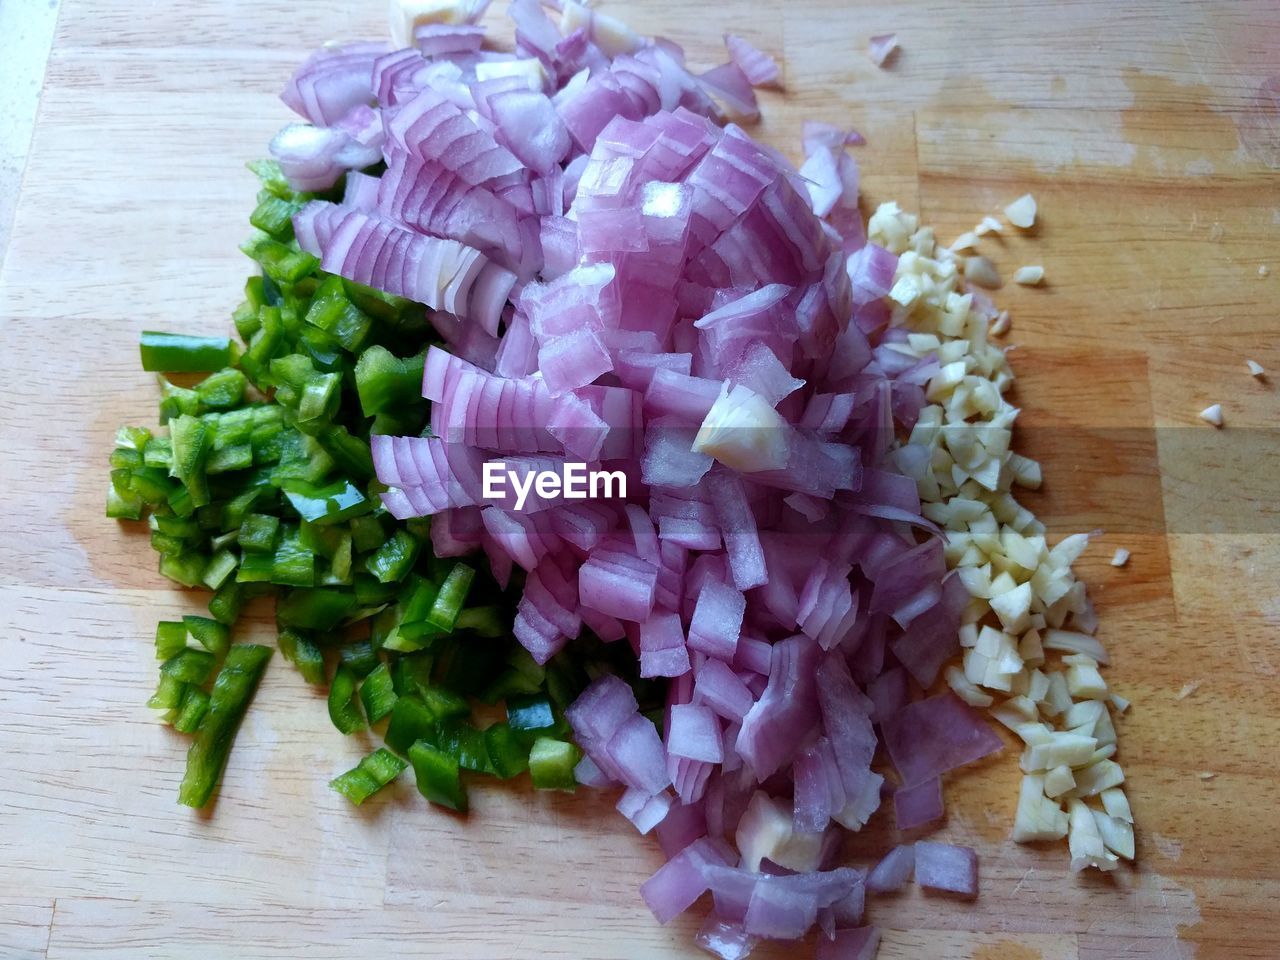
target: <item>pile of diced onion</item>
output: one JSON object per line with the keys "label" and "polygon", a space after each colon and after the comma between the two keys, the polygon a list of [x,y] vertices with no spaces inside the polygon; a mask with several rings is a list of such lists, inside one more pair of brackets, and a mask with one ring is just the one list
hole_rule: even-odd
{"label": "pile of diced onion", "polygon": [[[744,957],[759,938],[798,938],[819,926],[819,956],[872,956],[879,935],[862,921],[865,891],[893,891],[905,882],[975,896],[978,860],[971,849],[921,841],[896,848],[872,871],[838,865],[842,830],[859,830],[883,804],[911,837],[943,818],[942,776],[999,750],[1004,743],[973,708],[985,708],[1026,743],[1014,839],[1070,838],[1073,866],[1111,869],[1134,848],[1109,706],[1094,613],[1070,566],[1088,542],[1082,535],[1048,546],[1041,526],[1009,491],[1040,484],[1039,466],[1010,450],[1015,409],[1002,396],[1012,379],[1003,351],[987,339],[997,313],[981,292],[965,292],[963,260],[891,203],[863,222],[851,131],[807,123],[800,170],[732,123],[758,114],[753,86],[777,81],[777,64],[740,38],[728,37],[729,63],[697,73],[674,42],[637,36],[619,22],[566,0],[550,13],[535,0],[514,0],[515,53],[484,49],[478,9],[457,3],[402,4],[392,10],[400,49],[379,42],[322,48],[295,74],[283,99],[307,120],[278,135],[272,150],[297,188],[322,192],[346,174],[343,202],[313,201],[294,218],[297,242],[333,273],[424,304],[443,343],[428,350],[423,392],[433,403],[428,436],[373,438],[386,507],[399,518],[429,516],[437,555],[484,554],[499,583],[523,582],[514,633],[539,663],[583,633],[634,649],[642,676],[670,678],[662,730],[643,715],[628,684],[601,677],[567,712],[584,758],[575,773],[584,785],[623,788],[617,807],[643,833],[654,832],[669,860],[640,890],[664,924],[710,891],[711,911],[697,941],[719,958]],[[525,476],[575,463],[626,478],[626,498],[485,497],[486,462]],[[881,745],[893,769],[890,779],[871,768]]]}

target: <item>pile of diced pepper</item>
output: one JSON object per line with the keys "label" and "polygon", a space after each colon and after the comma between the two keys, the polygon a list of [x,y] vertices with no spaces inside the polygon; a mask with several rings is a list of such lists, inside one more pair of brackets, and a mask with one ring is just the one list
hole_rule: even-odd
{"label": "pile of diced pepper", "polygon": [[[579,753],[568,737],[563,711],[598,670],[626,671],[625,660],[600,664],[601,648],[567,650],[539,667],[511,636],[512,596],[519,598],[519,582],[502,591],[481,566],[433,557],[427,520],[396,522],[382,507],[369,449],[370,433],[415,434],[424,431],[429,414],[421,390],[424,354],[435,337],[424,307],[327,274],[293,241],[291,215],[314,195],[293,192],[273,162],[251,164],[264,184],[250,220],[258,232],[241,249],[260,266],[233,318],[240,339],[144,332],[141,344],[142,367],[161,374],[207,375],[187,388],[161,377],[160,419],[169,436],[136,427],[120,428],[112,454],[107,516],[148,522],[161,573],[185,587],[210,589],[209,614],[158,623],[155,641],[161,683],[149,703],[176,731],[193,736],[179,801],[200,808],[213,797],[237,729],[273,651],[270,647],[233,641],[244,606],[256,597],[274,597],[278,649],[309,684],[329,684],[328,709],[333,725],[344,735],[385,722],[385,744],[330,784],[358,805],[413,765],[419,790],[431,802],[460,811],[468,807],[464,771],[510,779],[528,771],[536,788],[572,790]],[[507,719],[481,727],[471,720],[474,702],[505,705]],[[642,700],[657,707],[660,692],[636,681]]]}

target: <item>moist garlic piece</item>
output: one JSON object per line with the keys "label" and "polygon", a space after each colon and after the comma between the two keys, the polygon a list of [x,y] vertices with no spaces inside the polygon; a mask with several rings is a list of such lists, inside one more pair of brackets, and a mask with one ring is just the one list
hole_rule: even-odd
{"label": "moist garlic piece", "polygon": [[1033,196],[1029,193],[1019,198],[1004,208],[1004,213],[1011,224],[1022,229],[1028,229],[1035,224],[1037,213],[1037,204]]}
{"label": "moist garlic piece", "polygon": [[1204,409],[1197,415],[1204,421],[1216,427],[1220,427],[1224,424],[1221,405],[1215,403]]}
{"label": "moist garlic piece", "polygon": [[414,31],[417,26],[436,23],[445,24],[460,24],[472,21],[483,8],[483,4],[474,0],[390,0],[389,21],[392,40],[399,49],[414,46]]}
{"label": "moist garlic piece", "polygon": [[[1003,349],[989,339],[1008,328],[1008,318],[966,289],[954,260],[940,256],[932,231],[920,228],[917,219],[890,202],[877,209],[869,222],[868,236],[900,257],[890,302],[892,324],[908,334],[895,348],[918,359],[934,354],[940,367],[926,388],[927,404],[911,432],[910,441],[931,451],[927,466],[906,472],[915,480],[925,516],[944,530],[944,555],[970,597],[959,632],[964,661],[943,671],[949,687],[968,703],[983,707],[1024,742],[1023,767],[1033,770],[1023,778],[1012,837],[1019,842],[1065,838],[1069,833],[1066,800],[1081,804],[1072,849],[1073,865],[1112,869],[1128,848],[1124,829],[1110,822],[1132,820],[1122,791],[1123,769],[1114,761],[1116,734],[1111,711],[1123,712],[1129,701],[1109,692],[1098,667],[1108,656],[1094,634],[1098,619],[1072,566],[1090,543],[1087,534],[1071,535],[1049,546],[1041,523],[1016,500],[1016,488],[1036,489],[1043,480],[1039,464],[1010,450],[1017,409],[1004,398],[1014,378]],[[1000,222],[988,217],[952,249],[968,249],[978,236],[1001,229]],[[1091,809],[1084,800],[1102,795],[1105,813]],[[1016,201],[1010,223],[1029,222]]]}
{"label": "moist garlic piece", "polygon": [[532,91],[541,92],[545,90],[549,81],[548,74],[540,61],[531,57],[511,60],[476,63],[475,70],[477,79],[481,81],[506,77],[522,80]]}

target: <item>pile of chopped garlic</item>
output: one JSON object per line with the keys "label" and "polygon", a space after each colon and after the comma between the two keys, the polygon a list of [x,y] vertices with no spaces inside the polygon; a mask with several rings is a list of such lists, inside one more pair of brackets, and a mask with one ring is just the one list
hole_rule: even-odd
{"label": "pile of chopped garlic", "polygon": [[992,321],[965,291],[955,253],[935,243],[934,233],[892,202],[881,206],[869,221],[868,238],[901,256],[893,288],[893,324],[910,330],[906,342],[892,346],[917,359],[935,353],[941,368],[926,389],[929,402],[910,435],[911,446],[926,445],[933,453],[927,462],[905,453],[897,466],[916,480],[925,515],[945,530],[947,560],[971,595],[960,632],[964,665],[947,667],[945,681],[966,702],[984,708],[1025,743],[1020,765],[1024,773],[1012,834],[1017,842],[1068,838],[1072,869],[1115,869],[1119,859],[1134,857],[1133,817],[1123,790],[1111,709],[1122,712],[1129,703],[1110,693],[1098,667],[1107,655],[1093,635],[1098,623],[1083,584],[1070,569],[1089,541],[1085,534],[1072,535],[1049,547],[1041,522],[1012,496],[1013,485],[1034,489],[1041,483],[1040,464],[1011,451],[1011,431],[1018,412],[1003,396],[1014,379],[1003,349],[987,340]]}

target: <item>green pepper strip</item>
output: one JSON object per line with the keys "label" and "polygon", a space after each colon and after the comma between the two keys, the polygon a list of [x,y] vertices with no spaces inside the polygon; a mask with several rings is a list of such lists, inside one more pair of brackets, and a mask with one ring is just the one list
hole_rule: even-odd
{"label": "green pepper strip", "polygon": [[190,807],[203,807],[209,800],[218,783],[236,733],[272,653],[271,648],[259,645],[237,644],[228,652],[224,663],[215,680],[207,711],[189,751],[186,770],[179,792],[179,802]]}
{"label": "green pepper strip", "polygon": [[185,623],[173,621],[159,621],[156,626],[155,645],[157,659],[166,661],[187,648],[187,629]]}
{"label": "green pepper strip", "polygon": [[475,570],[463,564],[455,564],[441,585],[433,603],[424,618],[426,622],[441,632],[447,633],[453,630],[475,577]]}
{"label": "green pepper strip", "polygon": [[208,710],[211,696],[198,686],[188,685],[185,690],[177,715],[173,721],[173,728],[181,733],[193,733],[197,731]]}
{"label": "green pepper strip", "polygon": [[386,663],[381,663],[366,676],[360,687],[360,699],[366,715],[370,724],[377,723],[391,712],[398,698],[395,693],[390,670]]}
{"label": "green pepper strip", "polygon": [[380,748],[360,760],[357,766],[330,781],[330,787],[358,805],[362,803],[398,777],[409,764],[384,748]]}
{"label": "green pepper strip", "polygon": [[385,583],[402,580],[411,568],[419,546],[418,540],[404,530],[397,530],[394,535],[380,546],[367,562],[368,569],[380,582]]}
{"label": "green pepper strip", "polygon": [[509,725],[516,734],[527,742],[554,728],[556,722],[552,706],[548,697],[542,694],[508,697],[507,704],[507,716]]}
{"label": "green pepper strip", "polygon": [[144,331],[141,336],[140,349],[142,366],[145,371],[156,372],[213,372],[229,366],[233,362],[231,342],[229,338],[205,337],[150,331]]}
{"label": "green pepper strip", "polygon": [[303,520],[319,524],[333,524],[372,510],[373,504],[351,481],[342,480],[321,487],[299,480],[288,480],[282,486],[283,492]]}
{"label": "green pepper strip", "polygon": [[461,781],[459,763],[454,759],[422,739],[409,746],[408,754],[410,762],[413,766],[419,792],[431,802],[464,813],[468,807],[466,791]]}
{"label": "green pepper strip", "polygon": [[434,729],[437,718],[421,699],[412,695],[406,695],[398,698],[392,709],[388,726],[384,738],[387,745],[398,753],[407,754],[412,744],[416,741],[426,739],[434,740]]}
{"label": "green pepper strip", "polygon": [[347,667],[358,679],[363,679],[370,675],[378,666],[380,662],[369,640],[343,646],[339,653],[341,663]]}
{"label": "green pepper strip", "polygon": [[165,661],[160,668],[163,674],[184,682],[199,685],[205,683],[212,674],[216,663],[215,656],[206,650],[184,649]]}
{"label": "green pepper strip", "polygon": [[220,659],[226,654],[230,646],[230,630],[228,626],[210,618],[190,615],[184,616],[182,621],[189,638],[188,645],[197,645]]}
{"label": "green pepper strip", "polygon": [[529,768],[529,751],[506,722],[502,722],[491,725],[484,732],[485,744],[493,770],[498,777],[508,779],[519,775]]}
{"label": "green pepper strip", "polygon": [[328,699],[328,709],[330,718],[336,728],[345,736],[365,727],[365,722],[356,703],[357,682],[354,674],[346,665],[339,664],[331,681]]}
{"label": "green pepper strip", "polygon": [[306,632],[285,627],[279,630],[277,642],[283,656],[294,665],[306,682],[313,684],[321,684],[325,681],[323,656],[315,641]]}
{"label": "green pepper strip", "polygon": [[541,737],[534,741],[529,757],[529,768],[534,787],[538,789],[554,789],[572,791],[577,786],[573,771],[576,765],[581,759],[581,752],[574,744],[564,741]]}

